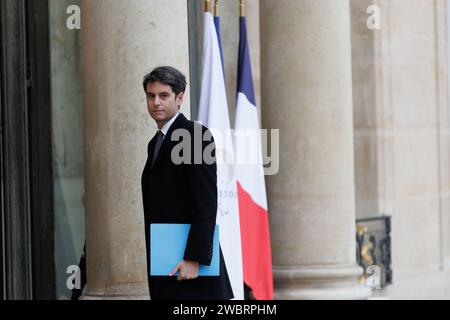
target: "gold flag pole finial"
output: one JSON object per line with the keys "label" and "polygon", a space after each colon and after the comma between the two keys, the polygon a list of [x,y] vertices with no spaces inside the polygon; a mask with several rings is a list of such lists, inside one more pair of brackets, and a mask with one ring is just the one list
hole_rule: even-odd
{"label": "gold flag pole finial", "polygon": [[211,10],[210,4],[210,0],[205,0],[205,12],[210,12]]}
{"label": "gold flag pole finial", "polygon": [[245,16],[245,0],[240,0],[240,16],[243,17]]}
{"label": "gold flag pole finial", "polygon": [[214,15],[215,17],[219,17],[219,0],[215,0],[214,9]]}

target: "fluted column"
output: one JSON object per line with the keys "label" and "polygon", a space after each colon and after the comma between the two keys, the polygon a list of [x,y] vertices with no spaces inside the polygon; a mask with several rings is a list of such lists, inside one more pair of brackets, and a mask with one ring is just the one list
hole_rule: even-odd
{"label": "fluted column", "polygon": [[[166,0],[133,0],[131,6],[129,1],[117,0],[82,0],[82,28],[81,32],[83,93],[84,99],[85,168],[87,255],[87,292],[84,298],[148,298],[142,200],[140,185],[140,177],[146,160],[147,144],[156,131],[156,126],[148,115],[142,83],[143,76],[156,66],[171,65],[183,71],[189,80],[188,67],[187,1],[171,1],[170,6]],[[189,117],[189,95],[181,111]]]}
{"label": "fluted column", "polygon": [[366,299],[371,291],[358,284],[358,277],[363,270],[356,265],[353,133],[350,26],[349,4],[347,0],[333,1],[325,0],[261,1],[262,108],[263,128],[280,128],[280,172],[267,178],[274,272],[275,294],[276,299]]}

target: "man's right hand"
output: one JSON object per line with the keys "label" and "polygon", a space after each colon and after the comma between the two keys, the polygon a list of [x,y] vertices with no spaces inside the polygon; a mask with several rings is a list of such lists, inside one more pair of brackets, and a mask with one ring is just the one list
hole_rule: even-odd
{"label": "man's right hand", "polygon": [[193,280],[197,278],[198,277],[199,269],[199,263],[195,261],[186,260],[182,260],[169,274],[169,276],[173,276],[178,272],[180,273],[179,274],[177,278],[178,281],[187,280]]}

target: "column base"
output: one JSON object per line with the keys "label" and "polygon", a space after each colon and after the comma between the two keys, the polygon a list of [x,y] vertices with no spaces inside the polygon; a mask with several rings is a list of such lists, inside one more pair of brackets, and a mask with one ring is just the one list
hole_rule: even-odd
{"label": "column base", "polygon": [[86,293],[82,295],[81,300],[150,300],[148,285],[145,281],[140,283],[135,283],[121,284],[108,287],[103,290],[97,289],[91,289],[87,286]]}
{"label": "column base", "polygon": [[275,293],[274,296],[276,300],[361,300],[368,299],[371,294],[371,289],[358,283],[358,278],[363,272],[361,267],[356,265],[352,266],[319,266],[297,267],[288,268],[284,267],[280,268],[274,268]]}

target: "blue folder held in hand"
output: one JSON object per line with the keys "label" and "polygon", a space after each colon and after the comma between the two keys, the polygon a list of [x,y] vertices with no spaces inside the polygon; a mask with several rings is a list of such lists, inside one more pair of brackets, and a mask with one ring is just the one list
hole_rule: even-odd
{"label": "blue folder held in hand", "polygon": [[[150,264],[151,276],[168,276],[171,271],[183,260],[184,254],[191,225],[189,224],[150,224]],[[210,266],[200,265],[199,272],[199,276],[220,276],[219,249],[219,226],[216,225],[214,234],[213,247],[213,254]]]}

